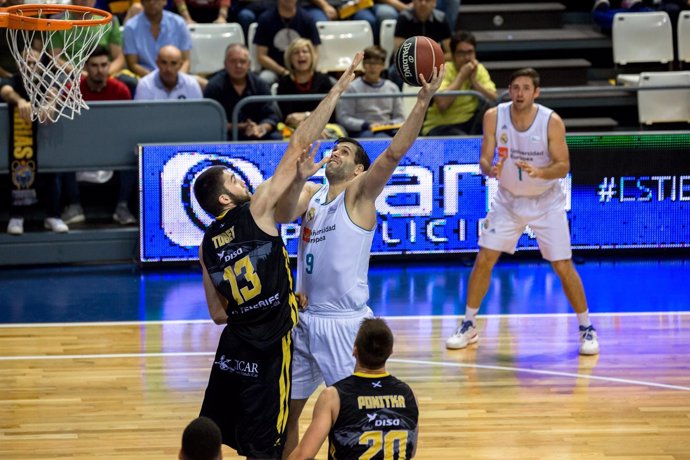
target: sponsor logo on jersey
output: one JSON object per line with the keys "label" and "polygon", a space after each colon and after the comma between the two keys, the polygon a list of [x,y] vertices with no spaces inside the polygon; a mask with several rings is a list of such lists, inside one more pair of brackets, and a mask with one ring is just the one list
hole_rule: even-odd
{"label": "sponsor logo on jersey", "polygon": [[308,243],[310,239],[312,231],[311,228],[302,226],[302,240],[306,243]]}
{"label": "sponsor logo on jersey", "polygon": [[221,371],[229,372],[251,377],[259,377],[259,372],[258,363],[235,359],[233,358],[226,358],[226,356],[222,355],[219,360],[213,363],[218,365]]}
{"label": "sponsor logo on jersey", "polygon": [[537,135],[534,135],[530,136],[530,141],[533,143],[537,143],[541,142],[541,137]]}

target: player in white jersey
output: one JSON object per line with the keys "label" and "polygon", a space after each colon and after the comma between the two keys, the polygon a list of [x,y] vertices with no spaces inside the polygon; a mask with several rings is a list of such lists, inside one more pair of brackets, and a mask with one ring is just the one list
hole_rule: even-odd
{"label": "player in white jersey", "polygon": [[[293,330],[294,346],[292,392],[288,421],[288,439],[285,450],[287,455],[297,446],[299,438],[299,417],[309,397],[323,381],[328,386],[350,375],[354,365],[352,351],[355,337],[363,319],[373,315],[367,304],[369,295],[367,276],[371,245],[377,221],[375,201],[419,133],[430,101],[442,82],[445,70],[441,65],[441,71],[435,72],[430,82],[425,81],[419,92],[414,108],[389,145],[369,167],[370,160],[361,145],[352,138],[340,138],[334,145],[325,170],[327,185],[322,186],[309,182],[305,185],[295,185],[285,197],[286,207],[282,209],[280,221],[290,221],[302,216],[302,226],[298,256],[298,283],[297,292],[301,307],[299,324]],[[289,208],[294,193],[299,195],[296,208]]]}
{"label": "player in white jersey", "polygon": [[580,354],[593,355],[599,352],[597,334],[590,321],[583,284],[573,264],[569,230],[565,208],[565,195],[559,180],[568,174],[570,166],[563,121],[555,112],[534,102],[539,95],[539,74],[533,69],[520,69],[511,76],[509,90],[511,100],[487,111],[484,117],[480,167],[483,174],[499,179],[499,187],[479,237],[480,248],[469,280],[465,316],[456,332],[447,339],[446,348],[460,349],[477,342],[476,316],[482,301],[488,290],[492,270],[502,252],[513,253],[518,240],[528,224],[536,236],[542,256],[549,261],[560,279],[567,297],[577,315],[579,324]]}

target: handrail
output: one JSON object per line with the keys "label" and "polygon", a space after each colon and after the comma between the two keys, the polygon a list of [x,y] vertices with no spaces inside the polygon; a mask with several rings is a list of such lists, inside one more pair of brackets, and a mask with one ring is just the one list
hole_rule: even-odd
{"label": "handrail", "polygon": [[[664,85],[658,86],[587,86],[565,87],[540,87],[540,95],[549,94],[560,94],[565,93],[582,94],[591,93],[595,94],[599,93],[618,92],[634,92],[650,90],[665,90],[686,89],[690,89],[690,86],[686,85]],[[502,90],[498,95],[498,100],[507,100],[508,90]]]}
{"label": "handrail", "polygon": [[[231,117],[232,127],[232,141],[238,141],[238,130],[237,126],[239,118],[239,111],[246,105],[251,103],[288,101],[321,100],[325,98],[328,94],[307,94],[303,95],[269,95],[249,96],[239,100],[233,109]],[[356,99],[398,97],[417,97],[417,93],[403,93],[399,93],[382,95],[378,94],[343,94],[341,98],[350,99],[348,98]],[[482,94],[473,90],[459,90],[443,92],[444,96],[450,96],[467,95],[476,97],[485,104],[491,102]]]}

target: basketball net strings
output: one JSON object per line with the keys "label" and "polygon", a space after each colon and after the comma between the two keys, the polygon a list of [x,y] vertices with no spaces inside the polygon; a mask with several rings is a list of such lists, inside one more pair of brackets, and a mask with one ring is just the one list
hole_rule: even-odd
{"label": "basketball net strings", "polygon": [[[55,122],[61,117],[72,119],[84,109],[89,109],[81,96],[80,85],[81,73],[86,61],[98,44],[101,38],[109,29],[111,25],[109,24],[88,27],[76,26],[68,30],[60,31],[6,30],[12,53],[16,60],[32,106],[32,119],[41,122]],[[53,50],[53,39],[59,33],[64,44],[61,49]],[[37,54],[29,54],[28,50],[24,51],[24,46],[33,46]],[[76,18],[79,19],[88,19],[88,17]]]}

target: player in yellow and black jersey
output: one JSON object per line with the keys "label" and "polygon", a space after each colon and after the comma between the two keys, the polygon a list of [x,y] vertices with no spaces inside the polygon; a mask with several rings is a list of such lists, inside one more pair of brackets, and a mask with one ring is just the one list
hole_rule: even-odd
{"label": "player in yellow and black jersey", "polygon": [[216,324],[226,324],[220,339],[200,415],[211,418],[221,429],[223,441],[242,455],[253,458],[282,458],[290,395],[292,346],[290,332],[297,321],[297,303],[293,292],[287,252],[275,224],[285,219],[275,213],[278,199],[294,200],[295,205],[305,181],[321,167],[328,158],[314,164],[315,149],[311,145],[320,135],[331,115],[340,96],[354,78],[354,70],[363,58],[358,52],[349,69],[345,72],[310,117],[302,123],[292,136],[285,152],[272,177],[258,186],[252,196],[247,185],[228,168],[219,165],[206,168],[194,181],[194,194],[201,207],[216,219],[206,231],[198,254],[203,271],[203,284],[210,315]]}
{"label": "player in yellow and black jersey", "polygon": [[329,460],[362,458],[378,460],[400,460],[412,458],[416,451],[418,419],[419,412],[417,402],[412,390],[407,384],[386,372],[385,363],[392,352],[393,334],[385,322],[378,318],[368,318],[363,320],[356,338],[353,352],[356,358],[355,373],[322,391],[316,403],[310,425],[298,446],[289,456],[289,460],[303,460],[313,458],[318,452],[325,439],[329,438]]}

